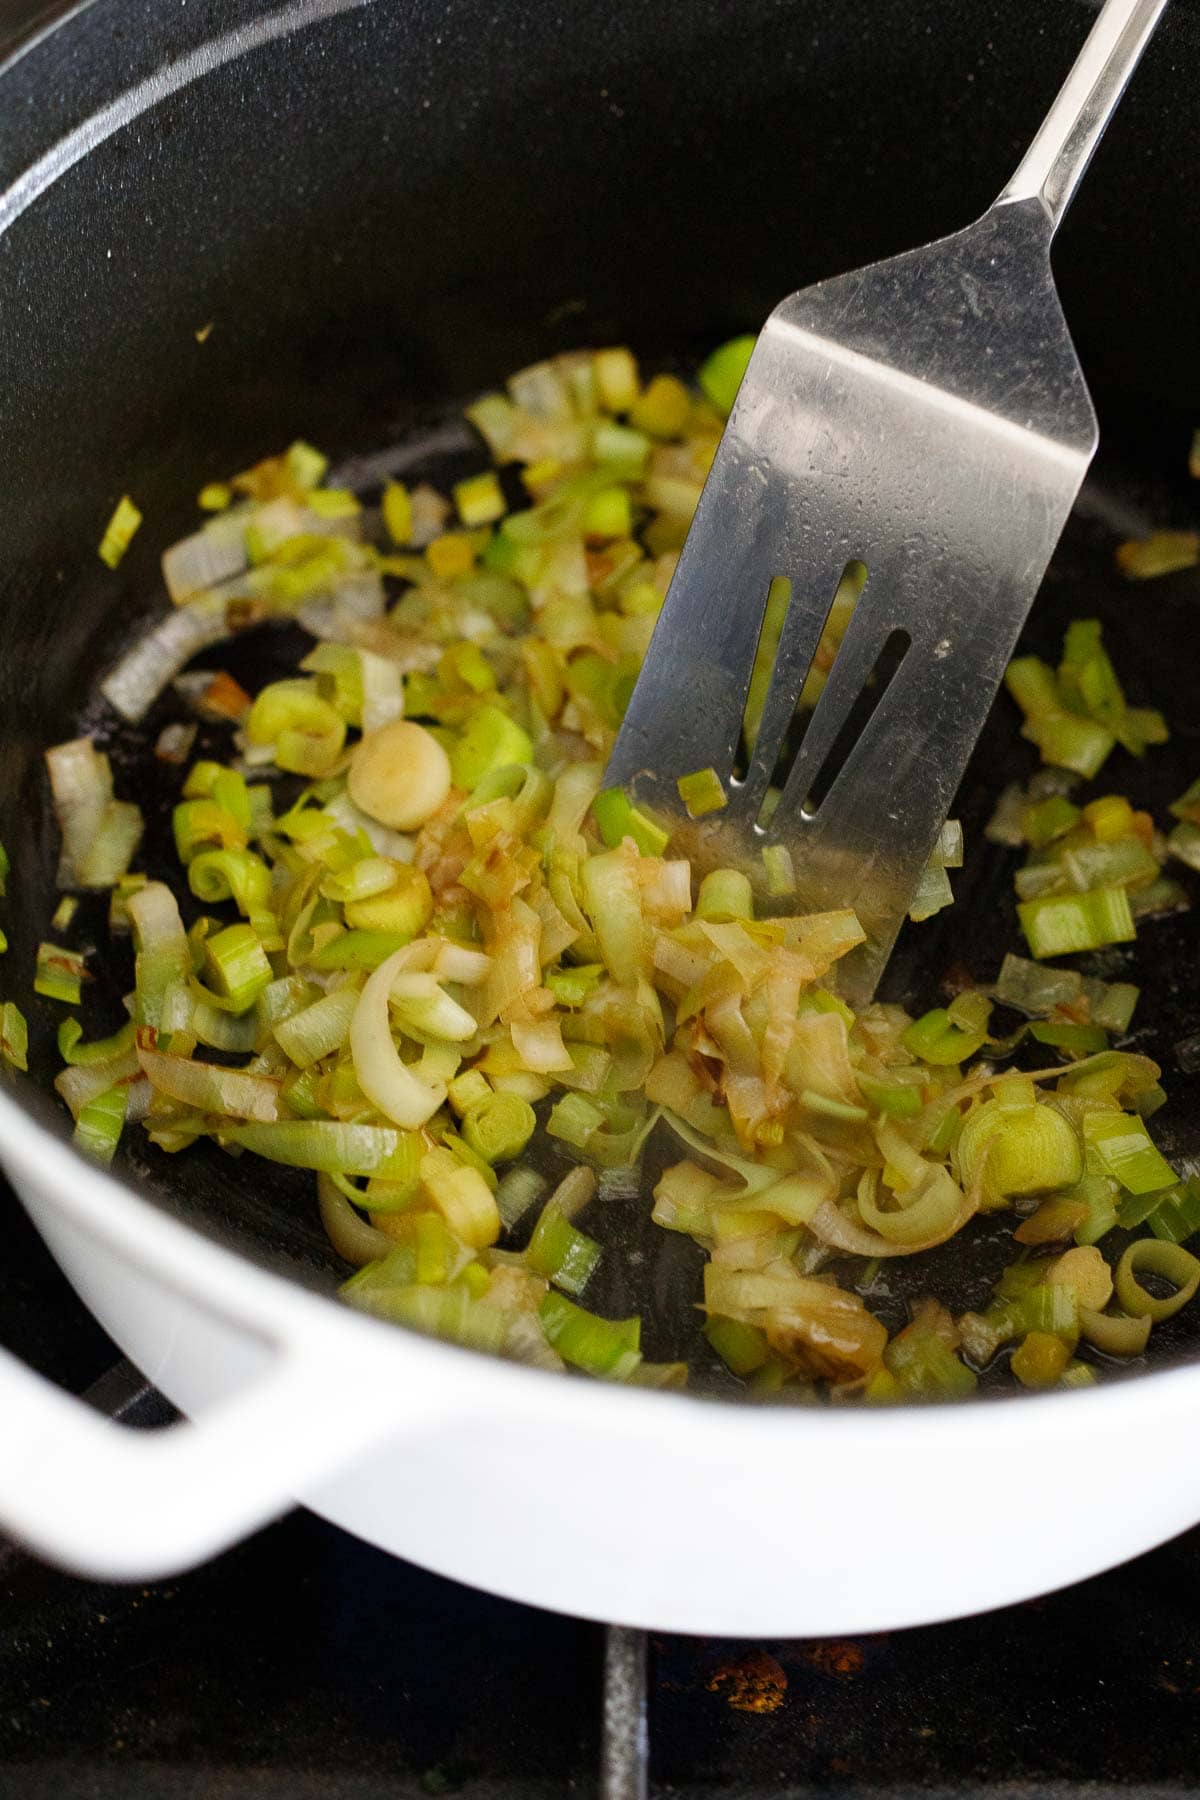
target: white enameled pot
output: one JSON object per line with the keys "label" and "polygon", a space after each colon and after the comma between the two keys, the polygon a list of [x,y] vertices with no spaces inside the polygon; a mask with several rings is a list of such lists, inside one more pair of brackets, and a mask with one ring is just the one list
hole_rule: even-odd
{"label": "white enameled pot", "polygon": [[1188,1425],[1200,1400],[1200,1368],[1182,1368],[1085,1392],[938,1409],[856,1410],[767,1409],[586,1383],[509,1365],[386,1326],[266,1272],[180,1224],[94,1167],[0,1095],[0,1158],[60,1265],[104,1327],[191,1421],[151,1435],[111,1425],[6,1354],[0,1354],[0,1526],[48,1558],[98,1578],[147,1579],[178,1571],[215,1553],[298,1501],[375,1545],[441,1573],[518,1600],[589,1617],[690,1633],[817,1635],[897,1628],[998,1606],[1080,1579],[1162,1541],[1200,1516],[1200,1491]]}

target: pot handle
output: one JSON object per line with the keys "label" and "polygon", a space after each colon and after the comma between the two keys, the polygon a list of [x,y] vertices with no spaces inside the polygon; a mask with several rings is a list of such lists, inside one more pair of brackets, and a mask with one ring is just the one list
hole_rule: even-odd
{"label": "pot handle", "polygon": [[370,1382],[347,1382],[313,1348],[275,1345],[273,1361],[249,1385],[196,1416],[159,1430],[135,1430],[108,1420],[0,1348],[0,1525],[34,1552],[76,1574],[102,1580],[155,1580],[196,1565],[288,1510],[300,1490],[331,1475],[389,1435],[419,1426],[436,1410],[413,1383],[400,1410],[388,1411]]}

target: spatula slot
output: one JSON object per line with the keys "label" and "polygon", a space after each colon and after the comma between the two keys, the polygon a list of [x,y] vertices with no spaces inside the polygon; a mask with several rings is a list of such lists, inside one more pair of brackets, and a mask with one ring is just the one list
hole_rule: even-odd
{"label": "spatula slot", "polygon": [[756,815],[760,826],[765,825],[773,798],[769,789],[782,787],[795,760],[807,726],[867,578],[866,564],[853,558],[845,564],[832,591],[810,588],[793,595],[791,582],[782,577],[771,581],[745,710],[738,776],[745,783],[744,805]]}
{"label": "spatula slot", "polygon": [[791,607],[792,583],[787,577],[776,576],[771,581],[766,595],[751,674],[745,700],[740,738],[733,771],[735,780],[744,782],[750,766],[768,703],[775,668],[785,625]]}
{"label": "spatula slot", "polygon": [[907,630],[896,628],[888,635],[875,660],[866,681],[859,690],[808,787],[802,808],[802,817],[814,817],[882,700],[911,646],[912,638]]}

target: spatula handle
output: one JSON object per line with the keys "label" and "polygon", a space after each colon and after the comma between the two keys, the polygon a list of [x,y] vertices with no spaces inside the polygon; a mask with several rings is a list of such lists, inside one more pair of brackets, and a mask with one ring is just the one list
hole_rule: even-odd
{"label": "spatula handle", "polygon": [[1056,229],[1166,5],[1166,0],[1106,0],[1078,57],[1024,158],[996,203],[1039,197]]}

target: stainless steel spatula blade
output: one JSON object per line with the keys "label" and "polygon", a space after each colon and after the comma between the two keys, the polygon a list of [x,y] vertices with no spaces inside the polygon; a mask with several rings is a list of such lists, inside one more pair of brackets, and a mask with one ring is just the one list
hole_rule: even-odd
{"label": "stainless steel spatula blade", "polygon": [[[982,220],[947,239],[791,295],[767,320],[745,374],[607,770],[606,782],[676,822],[681,836],[705,862],[735,862],[765,891],[762,848],[777,843],[789,849],[797,884],[787,906],[816,911],[853,905],[868,941],[844,966],[843,992],[860,1003],[873,991],[1097,444],[1096,419],[1053,283],[1049,254],[1054,231],[1166,0],[1107,0],[1075,67],[1015,178]],[[782,787],[771,786],[840,578],[851,564],[865,564],[865,585]],[[778,577],[792,584],[769,689],[745,769],[735,770],[768,588]],[[710,767],[725,782],[726,807],[690,822],[676,782]],[[849,748],[843,728],[864,692],[877,703]],[[885,687],[878,664],[886,646],[894,666]]]}

